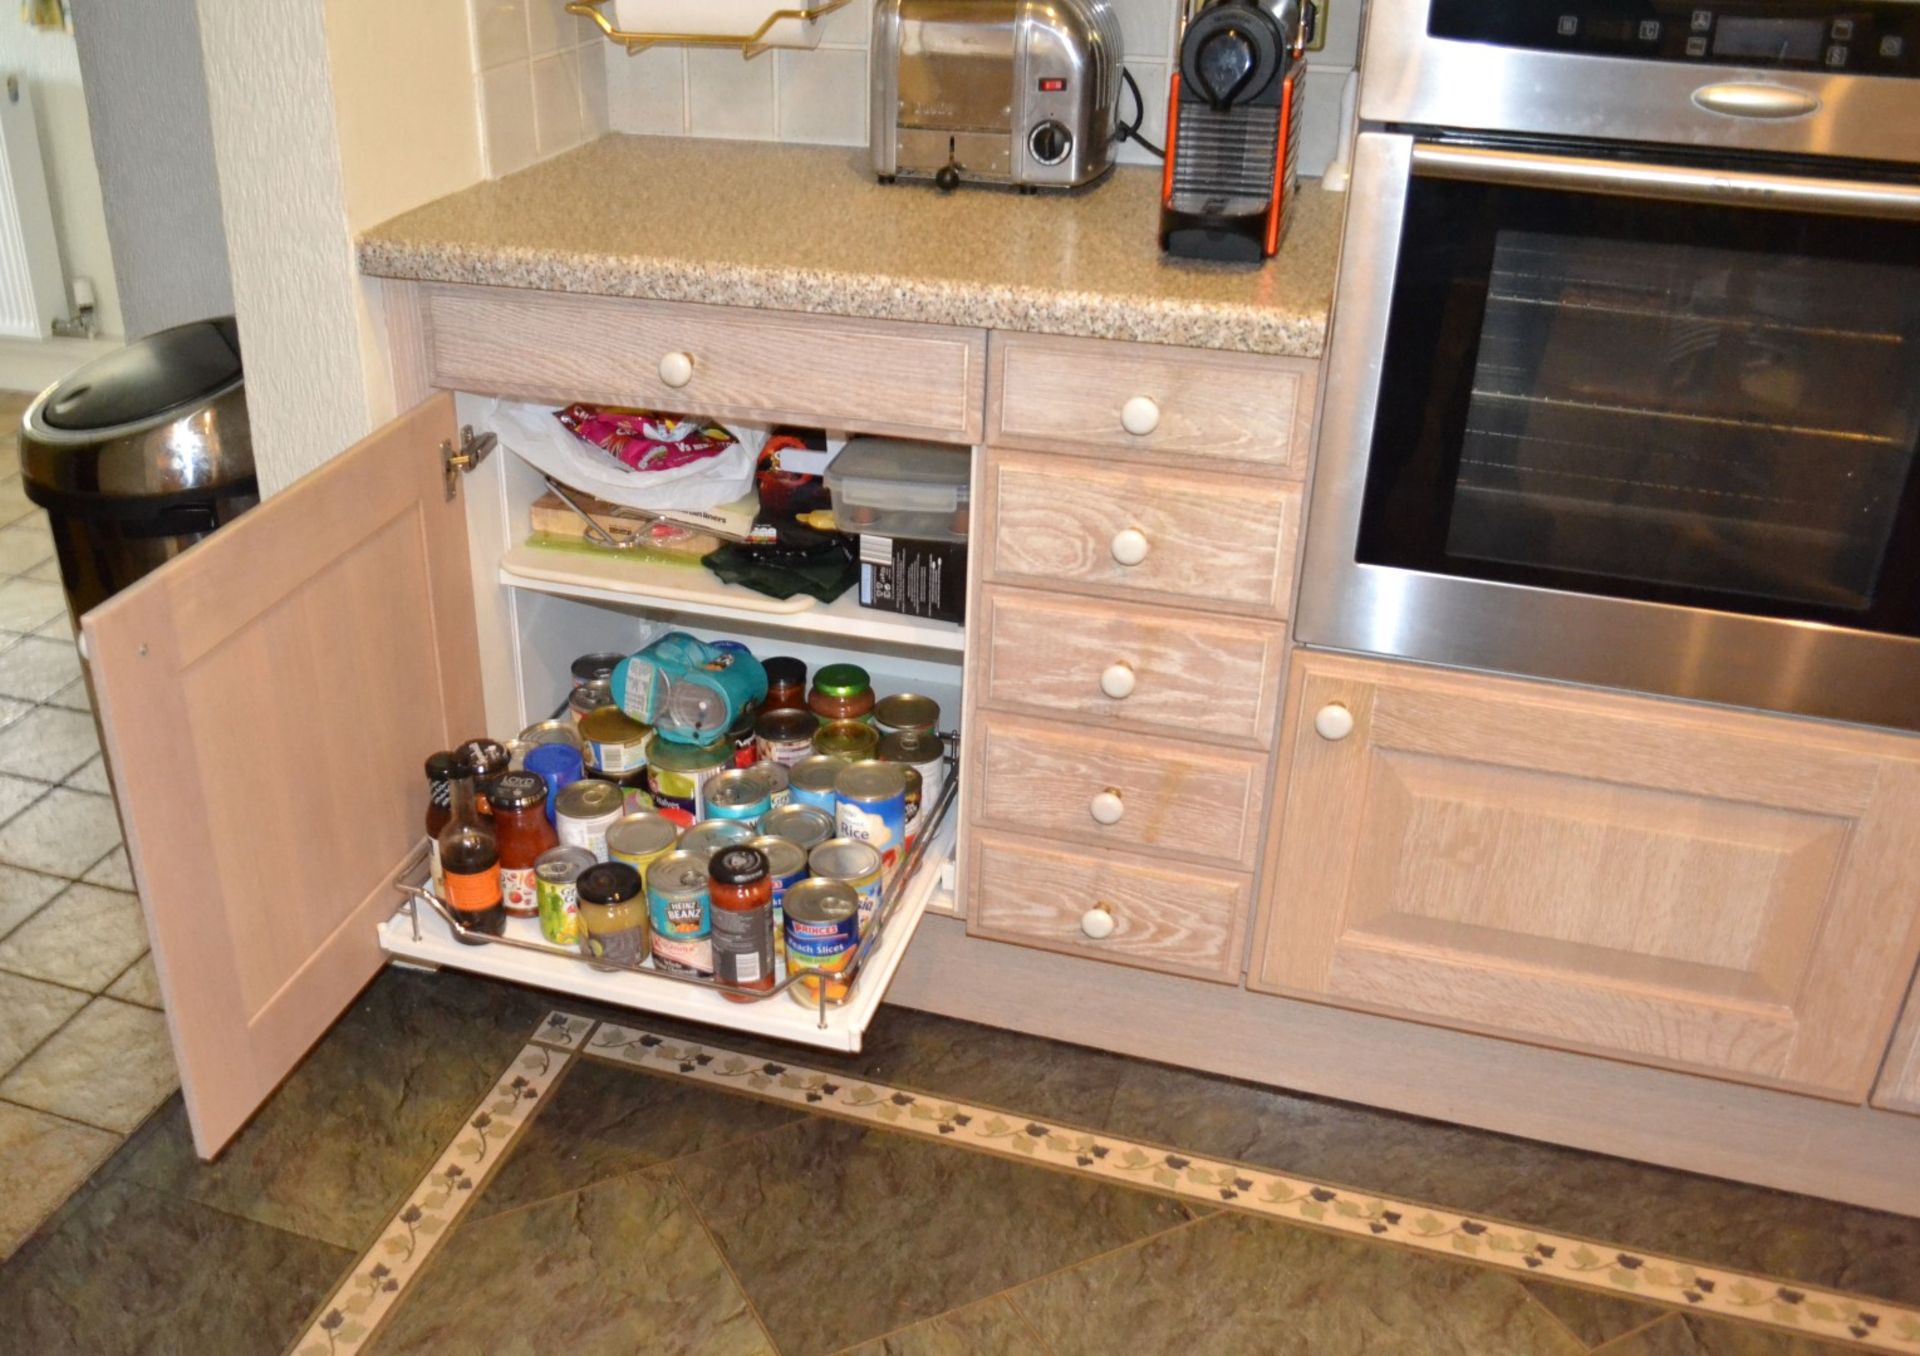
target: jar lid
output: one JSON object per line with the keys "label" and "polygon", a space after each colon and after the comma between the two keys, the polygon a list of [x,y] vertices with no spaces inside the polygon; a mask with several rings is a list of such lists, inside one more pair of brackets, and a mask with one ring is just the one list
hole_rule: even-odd
{"label": "jar lid", "polygon": [[576,686],[610,678],[614,670],[625,656],[615,652],[601,652],[582,655],[571,663],[571,676]]}
{"label": "jar lid", "polygon": [[715,883],[729,885],[744,885],[754,883],[766,878],[769,872],[768,862],[764,853],[753,847],[737,846],[722,850],[710,860],[709,868],[710,876]]}
{"label": "jar lid", "polygon": [[425,763],[425,774],[431,783],[444,784],[454,778],[458,765],[455,757],[451,752],[441,751],[430,755]]}
{"label": "jar lid", "polygon": [[582,872],[577,881],[578,896],[581,901],[604,906],[628,901],[638,897],[642,888],[642,879],[638,870],[629,864],[622,862],[599,863]]}
{"label": "jar lid", "polygon": [[872,713],[875,722],[891,729],[930,731],[938,724],[941,709],[932,698],[920,694],[903,692],[892,694],[878,701]]}
{"label": "jar lid", "polygon": [[851,697],[871,689],[871,681],[868,672],[857,665],[840,663],[823,667],[815,675],[814,686],[821,694],[832,697]]}
{"label": "jar lid", "polygon": [[491,777],[505,770],[510,762],[509,754],[503,744],[493,739],[475,739],[462,744],[454,753],[455,758],[478,776]]}
{"label": "jar lid", "polygon": [[792,656],[774,656],[765,660],[763,665],[770,687],[793,686],[804,686],[807,674],[807,667],[804,661]]}
{"label": "jar lid", "polygon": [[504,773],[492,782],[488,791],[489,799],[494,809],[516,811],[544,805],[547,795],[547,784],[539,775],[522,771]]}

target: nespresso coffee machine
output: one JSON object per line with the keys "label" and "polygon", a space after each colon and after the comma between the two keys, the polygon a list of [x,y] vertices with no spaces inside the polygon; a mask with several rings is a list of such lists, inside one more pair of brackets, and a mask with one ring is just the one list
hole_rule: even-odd
{"label": "nespresso coffee machine", "polygon": [[1189,0],[1169,98],[1169,125],[1160,228],[1161,248],[1175,256],[1256,263],[1276,253],[1297,187],[1297,159],[1304,90],[1304,49],[1310,38],[1311,5],[1294,0]]}

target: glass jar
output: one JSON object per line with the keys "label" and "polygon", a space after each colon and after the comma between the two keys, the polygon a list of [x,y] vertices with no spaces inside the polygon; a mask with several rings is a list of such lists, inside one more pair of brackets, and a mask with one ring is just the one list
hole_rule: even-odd
{"label": "glass jar", "polygon": [[432,885],[435,893],[445,897],[444,877],[440,859],[438,837],[451,818],[451,780],[457,767],[453,755],[447,752],[439,752],[430,756],[425,762],[425,773],[428,783],[428,797],[424,820],[424,828],[428,839]]}
{"label": "glass jar", "polygon": [[492,828],[479,816],[473,774],[469,768],[459,765],[450,781],[451,803],[449,820],[438,838],[446,901],[462,926],[455,938],[463,944],[481,944],[466,933],[499,936],[505,927],[497,844]]}
{"label": "glass jar", "polygon": [[875,704],[875,697],[868,672],[854,664],[833,664],[821,668],[816,674],[807,701],[808,707],[824,722],[847,720],[869,720]]}
{"label": "glass jar", "polygon": [[760,707],[762,712],[788,709],[807,710],[806,689],[807,668],[803,660],[789,656],[775,656],[767,659],[763,664],[768,680],[768,692]]}
{"label": "glass jar", "polygon": [[649,914],[639,870],[624,862],[600,863],[582,872],[576,883],[577,904],[589,954],[625,966],[640,966],[652,952]]}
{"label": "glass jar", "polygon": [[[709,888],[715,980],[739,989],[770,991],[774,986],[773,883],[766,854],[751,846],[734,846],[716,853],[709,863]],[[746,995],[722,991],[722,997],[737,1003],[755,1001]]]}
{"label": "glass jar", "polygon": [[506,773],[494,780],[491,795],[495,836],[498,847],[503,905],[509,916],[532,918],[538,915],[538,895],[535,868],[539,857],[559,844],[556,831],[545,815],[548,788],[544,779],[535,773],[520,771]]}
{"label": "glass jar", "polygon": [[814,734],[811,745],[814,754],[835,756],[851,763],[875,759],[880,743],[880,735],[874,727],[857,720],[838,720],[821,724]]}

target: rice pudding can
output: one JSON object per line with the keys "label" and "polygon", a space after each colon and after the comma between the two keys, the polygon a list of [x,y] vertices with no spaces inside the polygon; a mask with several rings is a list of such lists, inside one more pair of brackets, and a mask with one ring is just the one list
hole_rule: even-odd
{"label": "rice pudding can", "polygon": [[652,934],[652,953],[655,966],[670,973],[707,978],[714,977],[707,858],[693,852],[675,851],[654,862],[648,874],[647,893]]}
{"label": "rice pudding can", "polygon": [[606,840],[609,860],[622,861],[637,868],[644,880],[651,865],[674,850],[680,837],[680,830],[665,817],[648,810],[627,813],[608,829]]}
{"label": "rice pudding can", "polygon": [[868,843],[842,837],[829,840],[813,849],[809,856],[810,873],[814,877],[837,881],[855,892],[859,901],[860,928],[863,933],[870,924],[874,912],[880,903],[883,875],[880,852]]}
{"label": "rice pudding can", "polygon": [[559,846],[545,852],[535,862],[537,910],[542,934],[548,942],[565,946],[579,945],[584,935],[579,915],[577,883],[581,874],[596,863],[593,854],[585,849],[571,846]]}
{"label": "rice pudding can", "polygon": [[794,803],[772,809],[762,822],[762,831],[765,835],[787,839],[807,851],[834,836],[834,821],[831,814],[813,806]]}
{"label": "rice pudding can", "polygon": [[836,829],[838,836],[868,843],[880,853],[883,870],[893,867],[904,850],[906,841],[906,769],[898,764],[867,760],[843,768],[836,781]]}
{"label": "rice pudding can", "polygon": [[801,881],[789,889],[785,898],[784,941],[788,973],[799,977],[788,992],[802,1006],[819,1007],[823,985],[827,1006],[844,1005],[850,988],[845,976],[857,954],[860,932],[860,903],[857,895],[846,883],[817,877]]}
{"label": "rice pudding can", "polygon": [[811,755],[788,768],[791,796],[794,803],[812,806],[832,816],[836,810],[835,787],[840,769],[849,765],[848,760],[832,755]]}
{"label": "rice pudding can", "polygon": [[758,835],[754,827],[747,822],[730,820],[706,820],[682,832],[678,849],[706,860],[727,847],[744,845]]}
{"label": "rice pudding can", "polygon": [[717,773],[705,783],[702,792],[705,819],[739,821],[756,827],[772,805],[769,784],[752,768],[732,768]]}
{"label": "rice pudding can", "polygon": [[777,953],[784,954],[784,937],[782,927],[784,897],[790,888],[808,876],[808,852],[790,840],[770,835],[764,835],[753,840],[747,845],[760,851],[767,860],[773,886],[772,903],[775,948]]}
{"label": "rice pudding can", "polygon": [[561,844],[583,848],[591,852],[599,862],[606,860],[606,836],[608,829],[626,813],[624,796],[620,785],[590,777],[565,786],[555,799],[555,827]]}

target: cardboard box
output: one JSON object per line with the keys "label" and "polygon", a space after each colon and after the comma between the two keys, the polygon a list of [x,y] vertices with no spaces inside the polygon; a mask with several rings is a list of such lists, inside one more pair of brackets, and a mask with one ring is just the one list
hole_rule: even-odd
{"label": "cardboard box", "polygon": [[964,621],[967,562],[967,543],[930,541],[863,534],[859,537],[860,578],[858,599],[863,606],[905,615],[960,623]]}

